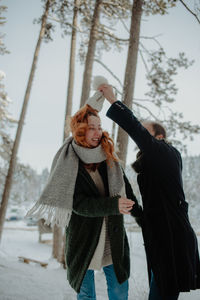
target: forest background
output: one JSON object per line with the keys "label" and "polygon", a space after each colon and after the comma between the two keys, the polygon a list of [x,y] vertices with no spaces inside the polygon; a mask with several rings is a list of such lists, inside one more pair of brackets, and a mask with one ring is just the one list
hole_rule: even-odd
{"label": "forest background", "polygon": [[[191,205],[191,216],[194,226],[199,227],[198,217],[200,210],[199,200],[200,132],[200,121],[199,116],[200,106],[199,97],[200,87],[199,83],[200,73],[200,42],[199,1],[185,1],[189,8],[197,13],[197,17],[190,13],[180,1],[145,1],[159,6],[160,14],[142,14],[140,33],[140,52],[137,59],[137,69],[134,90],[133,110],[140,119],[147,118],[154,116],[165,120],[169,130],[169,139],[176,140],[177,146],[184,157],[184,184],[187,198]],[[69,68],[71,37],[71,26],[61,27],[58,18],[51,10],[48,17],[49,26],[45,38],[48,42],[42,42],[35,74],[18,152],[18,162],[14,178],[14,182],[10,197],[10,205],[20,205],[27,209],[38,197],[46,181],[53,156],[62,143],[64,126]],[[7,9],[4,13],[6,20],[0,31],[4,33],[3,42],[10,53],[6,53],[0,57],[0,69],[7,77],[1,76],[1,82],[11,102],[7,108],[13,120],[19,120],[20,113],[36,44],[41,24],[37,20],[44,14],[44,6],[48,1],[31,0],[1,1],[1,5],[6,5]],[[100,35],[103,41],[97,42],[92,75],[104,75],[118,90],[122,89],[119,82],[123,83],[127,58],[129,31],[131,20],[131,9],[124,21],[122,5],[120,18],[117,14],[111,24],[108,16],[99,18],[104,25],[105,34]],[[86,21],[79,26],[75,59],[75,75],[72,114],[79,108],[83,89],[82,85],[90,28]],[[6,150],[5,135],[2,142],[0,179],[1,183],[1,195],[3,191],[3,185],[8,165],[1,162],[5,159],[9,161],[10,152]],[[103,128],[112,133],[112,122],[105,117],[106,110],[110,107],[106,102],[101,115]],[[135,158],[136,148],[130,140],[126,159],[127,167]],[[17,122],[10,122],[14,125],[7,129],[12,141],[15,135]],[[69,16],[66,15],[66,23],[72,24],[73,4],[69,8]],[[135,176],[128,167],[127,171],[133,185],[137,188]],[[88,1],[92,14],[95,4],[103,1]],[[187,148],[187,153],[183,151],[183,143]],[[175,114],[169,123],[170,113]],[[118,99],[123,99],[118,91]],[[110,1],[114,4],[122,1]],[[130,2],[130,8],[132,1],[124,1],[124,3]],[[172,57],[171,62],[166,58]],[[69,1],[56,1],[60,3]],[[153,99],[151,104],[149,98]],[[134,105],[138,102],[140,106]],[[177,125],[179,119],[182,121]]]}

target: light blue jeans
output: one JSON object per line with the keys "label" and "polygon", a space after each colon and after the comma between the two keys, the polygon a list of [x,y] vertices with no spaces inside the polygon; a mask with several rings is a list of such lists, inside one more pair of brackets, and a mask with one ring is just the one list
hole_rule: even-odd
{"label": "light blue jeans", "polygon": [[[110,265],[102,268],[105,274],[107,283],[107,291],[109,300],[128,300],[128,280],[127,280],[121,284],[118,283],[113,266],[114,265]],[[94,279],[94,271],[92,270],[87,270],[81,286],[80,292],[77,296],[77,300],[96,300],[95,284]]]}

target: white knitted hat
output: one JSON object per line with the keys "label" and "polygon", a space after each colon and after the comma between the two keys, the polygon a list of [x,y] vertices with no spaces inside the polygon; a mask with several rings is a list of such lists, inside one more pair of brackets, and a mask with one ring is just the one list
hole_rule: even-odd
{"label": "white knitted hat", "polygon": [[98,91],[98,87],[102,84],[108,84],[108,80],[105,77],[101,76],[95,76],[93,81],[93,85],[92,85],[94,90],[96,90],[96,91],[93,96],[90,97],[86,102],[86,104],[90,105],[92,108],[98,111],[101,111],[105,99],[102,92]]}

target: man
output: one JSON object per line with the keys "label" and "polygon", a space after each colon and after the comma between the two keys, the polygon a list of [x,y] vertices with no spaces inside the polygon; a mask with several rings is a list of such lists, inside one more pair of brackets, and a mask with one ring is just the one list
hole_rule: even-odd
{"label": "man", "polygon": [[188,217],[188,205],[185,199],[182,182],[182,161],[180,153],[171,145],[165,141],[165,131],[163,127],[156,123],[146,123],[142,125],[128,108],[122,103],[116,99],[111,86],[104,84],[98,87],[107,100],[112,104],[106,115],[117,123],[121,127],[122,127],[135,142],[140,150],[137,160],[133,165],[138,174],[137,178],[143,203],[143,210],[142,229],[147,260],[150,284],[149,300],[174,300],[178,298],[180,292],[188,292],[192,289],[196,289],[200,288],[200,263],[196,236],[190,224]]}

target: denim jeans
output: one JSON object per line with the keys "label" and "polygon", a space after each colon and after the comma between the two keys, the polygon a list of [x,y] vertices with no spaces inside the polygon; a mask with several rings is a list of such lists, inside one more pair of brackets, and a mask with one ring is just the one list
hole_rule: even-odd
{"label": "denim jeans", "polygon": [[[118,283],[113,266],[114,265],[110,265],[102,268],[105,274],[107,283],[107,287],[108,299],[111,300],[128,300],[128,280],[127,280],[121,284]],[[96,300],[95,284],[94,279],[94,271],[92,270],[87,270],[81,286],[80,292],[77,296],[77,300]]]}
{"label": "denim jeans", "polygon": [[[159,289],[155,281],[155,278],[152,272],[151,271],[151,276],[150,291],[148,300],[161,300],[164,298],[162,297],[161,297]],[[165,296],[165,300],[177,300],[179,295],[179,293],[178,293],[175,295],[169,296]]]}

